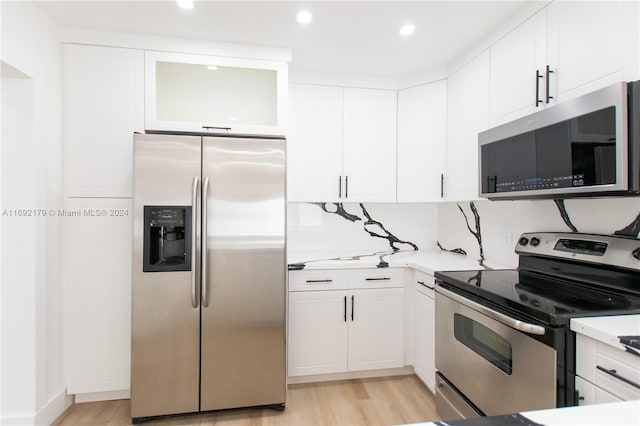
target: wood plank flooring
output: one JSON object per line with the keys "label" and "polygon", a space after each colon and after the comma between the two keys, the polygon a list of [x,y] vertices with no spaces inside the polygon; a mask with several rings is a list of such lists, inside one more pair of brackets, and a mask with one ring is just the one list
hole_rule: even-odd
{"label": "wood plank flooring", "polygon": [[[176,416],[146,423],[142,425],[312,425],[387,425],[422,422],[440,420],[436,413],[434,397],[419,379],[413,375],[380,378],[360,379],[318,383],[289,385],[287,393],[287,406],[283,412],[263,409],[234,410],[194,415]],[[118,400],[77,404],[69,408],[54,424],[55,426],[78,425],[130,425],[129,400]]]}

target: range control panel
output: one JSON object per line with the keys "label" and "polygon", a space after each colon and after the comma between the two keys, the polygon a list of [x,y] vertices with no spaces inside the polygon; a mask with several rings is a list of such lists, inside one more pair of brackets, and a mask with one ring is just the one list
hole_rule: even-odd
{"label": "range control panel", "polygon": [[521,235],[515,248],[517,254],[527,254],[586,261],[593,263],[605,264],[632,269],[640,270],[640,239],[620,236],[574,233],[562,233],[540,232],[538,233],[526,233]]}

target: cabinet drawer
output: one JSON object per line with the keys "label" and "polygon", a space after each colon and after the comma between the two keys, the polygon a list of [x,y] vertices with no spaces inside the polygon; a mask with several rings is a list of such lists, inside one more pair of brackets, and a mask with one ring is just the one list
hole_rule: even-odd
{"label": "cabinet drawer", "polygon": [[[596,356],[595,384],[605,390],[625,400],[633,400],[640,399],[640,388],[634,386],[630,383],[640,384],[640,366],[635,366],[627,364],[618,359],[614,359],[597,351]],[[640,364],[640,357],[637,362]]]}
{"label": "cabinet drawer", "polygon": [[362,288],[385,288],[404,287],[404,270],[400,268],[382,268],[380,269],[359,269],[349,270],[348,273],[349,288],[355,289]]}
{"label": "cabinet drawer", "polygon": [[347,270],[308,270],[306,271],[289,271],[289,291],[308,291],[329,290],[348,289]]}
{"label": "cabinet drawer", "polygon": [[430,298],[434,298],[435,280],[434,276],[420,271],[415,271],[414,276],[414,288],[421,293],[426,295],[430,297]]}
{"label": "cabinet drawer", "polygon": [[581,377],[614,395],[624,400],[631,400],[640,399],[640,389],[627,381],[640,385],[640,357],[598,342],[593,339],[577,334],[577,341],[576,372]]}

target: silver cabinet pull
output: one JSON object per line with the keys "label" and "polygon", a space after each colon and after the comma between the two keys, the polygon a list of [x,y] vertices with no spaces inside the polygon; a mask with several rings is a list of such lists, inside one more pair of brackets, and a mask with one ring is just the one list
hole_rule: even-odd
{"label": "silver cabinet pull", "polygon": [[545,335],[545,328],[541,326],[520,321],[473,301],[446,289],[441,286],[438,286],[435,291],[461,304],[479,312],[495,320],[522,332],[530,334],[541,335]]}
{"label": "silver cabinet pull", "polygon": [[193,181],[192,188],[191,232],[191,304],[194,309],[198,307],[197,293],[196,270],[197,264],[196,259],[197,255],[196,251],[197,227],[197,221],[198,217],[197,210],[197,205],[199,182],[199,177],[195,176]]}
{"label": "silver cabinet pull", "polygon": [[202,126],[203,129],[208,130],[221,130],[230,131],[231,129],[231,127],[227,127],[211,126]]}
{"label": "silver cabinet pull", "polygon": [[334,281],[330,279],[320,279],[318,280],[306,280],[306,283],[329,283]]}
{"label": "silver cabinet pull", "polygon": [[637,383],[618,374],[616,370],[614,369],[607,369],[597,364],[596,368],[601,371],[621,381],[639,389],[640,389],[640,384]]}
{"label": "silver cabinet pull", "polygon": [[207,241],[208,237],[207,232],[207,223],[208,221],[207,212],[209,178],[205,177],[203,181],[202,196],[202,241],[201,245],[202,249],[202,257],[201,261],[202,269],[201,273],[202,291],[202,305],[206,308],[209,304],[209,303],[207,272],[207,257],[208,259]]}
{"label": "silver cabinet pull", "polygon": [[377,278],[366,278],[365,281],[388,281],[391,279],[388,277],[381,277]]}
{"label": "silver cabinet pull", "polygon": [[338,198],[342,198],[342,176],[339,176],[339,191]]}

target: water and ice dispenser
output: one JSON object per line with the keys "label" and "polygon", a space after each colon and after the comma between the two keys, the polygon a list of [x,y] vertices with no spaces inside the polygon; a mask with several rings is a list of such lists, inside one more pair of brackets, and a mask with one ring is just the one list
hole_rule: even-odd
{"label": "water and ice dispenser", "polygon": [[144,248],[143,271],[148,272],[191,271],[191,237],[192,233],[191,212],[191,206],[144,206]]}

